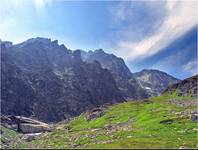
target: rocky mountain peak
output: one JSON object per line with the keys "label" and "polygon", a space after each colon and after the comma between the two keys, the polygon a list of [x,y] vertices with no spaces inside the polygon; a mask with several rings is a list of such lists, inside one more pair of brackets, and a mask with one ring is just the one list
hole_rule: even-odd
{"label": "rocky mountain peak", "polygon": [[50,38],[39,37],[35,37],[37,38],[31,38],[26,41],[23,42],[15,45],[17,47],[23,48],[24,47],[33,45],[36,46],[34,45],[41,46],[45,46],[50,47],[48,46],[55,47],[59,47],[59,46],[63,47],[63,45],[59,45],[58,42],[58,40],[54,40],[53,42]]}
{"label": "rocky mountain peak", "polygon": [[149,95],[153,96],[161,94],[168,86],[175,83],[179,81],[179,79],[177,79],[166,73],[158,70],[152,69],[144,69],[141,71],[133,74],[133,75],[139,83],[145,90],[146,88],[147,93],[149,93]]}
{"label": "rocky mountain peak", "polygon": [[13,43],[9,41],[3,41],[1,42],[0,43],[0,44],[4,44],[6,48],[7,47],[12,47]]}
{"label": "rocky mountain peak", "polygon": [[26,45],[24,44],[36,43],[40,42],[41,43],[47,44],[51,43],[51,39],[49,38],[38,37],[34,38],[31,38],[19,44],[23,44]]}
{"label": "rocky mountain peak", "polygon": [[42,38],[34,38],[9,48],[3,47],[5,53],[2,53],[2,58],[7,58],[2,60],[2,81],[1,79],[2,86],[1,101],[3,114],[12,115],[34,116],[40,120],[50,122],[59,121],[63,119],[78,115],[88,109],[108,102],[121,102],[125,100],[117,87],[116,83],[110,72],[106,69],[102,68],[99,62],[94,62],[89,64],[82,61],[81,54],[79,50],[73,52],[69,50],[63,45],[58,45],[58,41],[51,41],[50,39]]}
{"label": "rocky mountain peak", "polygon": [[102,49],[96,49],[94,52],[96,53],[105,54],[104,50]]}
{"label": "rocky mountain peak", "polygon": [[105,52],[103,51],[105,50],[99,49],[98,50],[86,52],[81,51],[82,56],[83,54],[84,61],[91,62],[93,62],[95,60],[99,62],[101,63],[99,64],[101,64],[103,68],[105,68],[109,70],[114,74],[122,75],[126,76],[130,76],[131,74],[130,70],[128,68],[125,63],[123,59],[116,56],[112,54],[109,54]]}

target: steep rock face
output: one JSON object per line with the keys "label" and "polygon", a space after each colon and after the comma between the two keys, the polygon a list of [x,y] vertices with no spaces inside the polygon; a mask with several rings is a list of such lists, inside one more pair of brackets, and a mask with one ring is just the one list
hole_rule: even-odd
{"label": "steep rock face", "polygon": [[99,49],[94,51],[90,51],[87,53],[87,57],[81,50],[82,54],[82,59],[87,61],[88,62],[94,62],[92,61],[97,60],[102,66],[102,67],[107,69],[111,71],[112,73],[113,74],[118,75],[122,77],[130,77],[131,75],[131,73],[127,66],[126,66],[124,61],[123,59],[112,54],[105,53],[102,49]]}
{"label": "steep rock face", "polygon": [[146,92],[145,89],[142,88],[133,76],[132,74],[126,65],[123,59],[115,56],[115,55],[106,53],[101,49],[98,50],[86,52],[81,50],[81,55],[82,59],[86,62],[91,63],[94,61],[98,61],[101,65],[104,68],[109,70],[112,74],[115,79],[116,83],[120,90],[123,96],[127,99],[137,99],[146,98],[149,96]]}
{"label": "steep rock face", "polygon": [[34,91],[27,81],[27,76],[24,74],[22,72],[14,63],[11,59],[9,55],[6,54],[9,53],[6,48],[5,45],[1,44],[1,113],[5,114],[12,113],[10,114],[23,115],[30,115],[32,110],[31,109],[32,103],[35,97],[35,95]]}
{"label": "steep rock face", "polygon": [[2,62],[1,66],[2,76],[1,80],[2,84],[1,103],[1,109],[3,114],[14,115],[33,116],[41,120],[49,122],[52,121],[59,121],[69,117],[78,115],[89,108],[106,103],[111,103],[120,102],[124,100],[118,88],[114,79],[111,74],[107,69],[103,69],[97,61],[90,64],[84,63],[81,59],[80,52],[78,51],[73,52],[69,50],[63,45],[58,45],[57,41],[51,41],[50,39],[40,38],[36,38],[34,39],[30,39],[20,44],[7,46],[3,43],[1,44],[2,56]]}
{"label": "steep rock face", "polygon": [[138,72],[133,74],[134,76],[143,88],[146,89],[147,93],[152,96],[160,95],[168,86],[175,83],[179,81],[179,80],[171,76],[164,72],[157,70],[149,69],[145,69],[140,72]]}
{"label": "steep rock face", "polygon": [[168,87],[164,92],[165,93],[172,93],[176,92],[179,96],[191,96],[197,98],[198,96],[198,75],[195,75],[195,76],[188,78],[179,82]]}

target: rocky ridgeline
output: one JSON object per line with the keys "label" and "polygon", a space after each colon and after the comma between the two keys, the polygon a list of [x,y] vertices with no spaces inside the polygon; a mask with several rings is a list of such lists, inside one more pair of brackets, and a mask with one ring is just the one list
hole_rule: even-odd
{"label": "rocky ridgeline", "polygon": [[148,98],[148,97],[160,95],[168,86],[175,83],[179,81],[179,80],[171,76],[164,72],[157,70],[149,69],[145,69],[139,72],[135,73],[131,73],[131,72],[126,65],[123,59],[112,54],[105,53],[102,49],[98,49],[100,50],[91,51],[87,52],[80,50],[82,58],[85,62],[91,63],[95,61],[101,62],[100,63],[102,67],[109,70],[112,74],[120,91],[125,99],[137,99]]}
{"label": "rocky ridgeline", "polygon": [[164,72],[158,70],[150,69],[145,69],[141,71],[133,74],[136,79],[141,86],[141,87],[145,89],[147,94],[151,96],[157,96],[161,95],[164,90],[169,86],[173,84],[178,82],[179,80],[171,76]]}
{"label": "rocky ridgeline", "polygon": [[46,122],[57,122],[71,117],[80,115],[83,112],[98,105],[101,105],[105,103],[115,103],[124,101],[124,99],[120,92],[112,75],[107,69],[103,69],[100,64],[101,63],[95,62],[88,64],[82,61],[79,51],[72,52],[63,45],[59,45],[57,41],[51,41],[50,39],[40,38],[34,38],[17,45],[7,44],[5,42],[1,43],[1,53],[2,51],[1,60],[1,70],[2,74],[1,83],[1,98],[2,114],[9,115],[16,115],[20,116],[33,117]]}
{"label": "rocky ridgeline", "polygon": [[164,92],[164,93],[168,93],[172,94],[172,93],[176,92],[178,96],[191,96],[197,98],[198,96],[198,75],[195,75],[195,76],[188,78],[179,82],[168,87]]}
{"label": "rocky ridgeline", "polygon": [[[86,52],[80,50],[72,51],[66,48],[63,44],[59,45],[57,40],[53,41],[50,39],[37,37],[39,38],[33,38],[19,44],[14,45],[10,42],[1,42],[1,107],[2,114],[9,115],[31,117],[47,122],[57,122],[72,117],[80,115],[81,113],[98,106],[108,103],[116,103],[134,99],[143,99],[157,94],[156,93],[150,92],[160,87],[160,91],[176,81],[176,79],[169,80],[168,75],[164,73],[158,73],[158,77],[150,80],[150,78],[144,85],[136,75],[130,72],[123,59],[112,54],[108,54],[101,50]],[[150,86],[155,83],[156,87],[146,86],[148,81]],[[150,71],[150,74],[155,73],[154,71]],[[157,78],[161,78],[158,83]]]}

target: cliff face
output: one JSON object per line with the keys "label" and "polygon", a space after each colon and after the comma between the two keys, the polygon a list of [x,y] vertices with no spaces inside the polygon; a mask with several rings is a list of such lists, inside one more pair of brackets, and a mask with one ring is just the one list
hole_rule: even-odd
{"label": "cliff face", "polygon": [[116,56],[112,54],[105,53],[102,49],[98,49],[100,50],[90,51],[89,52],[81,51],[81,53],[82,59],[86,62],[91,63],[94,61],[98,61],[101,65],[104,68],[109,70],[112,74],[114,78],[119,89],[124,97],[124,98],[129,99],[138,99],[147,98],[150,96],[145,92],[147,91],[143,89],[138,82],[133,76],[133,75],[128,68],[125,63],[123,59]]}
{"label": "cliff face", "polygon": [[112,74],[115,79],[116,83],[118,86],[123,96],[127,99],[137,99],[148,98],[148,97],[160,95],[168,86],[179,81],[179,80],[169,75],[164,72],[157,70],[147,70],[145,69],[140,72],[135,73],[131,73],[127,66],[126,65],[123,59],[116,56],[112,54],[105,53],[104,51],[100,49],[100,50],[91,51],[87,52],[81,50],[81,55],[84,61],[90,63],[96,60],[97,61],[101,63],[102,67],[108,69]]}
{"label": "cliff face", "polygon": [[57,41],[52,41],[49,39],[39,38],[35,38],[17,45],[11,45],[7,46],[3,43],[1,43],[2,56],[1,57],[2,61],[1,66],[2,75],[1,80],[2,84],[1,103],[1,109],[3,114],[8,114],[28,116],[32,116],[44,121],[59,121],[69,117],[78,115],[87,109],[106,103],[113,103],[120,102],[124,100],[118,88],[114,79],[111,74],[107,69],[103,69],[97,61],[90,64],[84,63],[81,59],[79,51],[71,52],[73,51],[67,49],[64,45],[58,45]]}
{"label": "cliff face", "polygon": [[135,75],[134,76],[137,80],[141,86],[141,87],[145,89],[148,94],[148,95],[153,96],[157,96],[161,94],[167,87],[173,84],[178,82],[179,80],[171,76],[164,72],[157,70],[149,69],[145,69],[141,71],[133,74]]}

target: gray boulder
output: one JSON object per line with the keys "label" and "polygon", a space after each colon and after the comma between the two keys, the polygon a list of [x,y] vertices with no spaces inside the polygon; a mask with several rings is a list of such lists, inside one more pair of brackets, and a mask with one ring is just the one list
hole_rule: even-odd
{"label": "gray boulder", "polygon": [[43,122],[39,121],[38,121],[34,119],[29,118],[20,116],[1,116],[1,125],[2,125],[13,130],[23,133],[37,133],[42,132],[51,131],[51,129],[49,125]]}
{"label": "gray boulder", "polygon": [[98,108],[94,108],[89,111],[86,113],[86,117],[87,121],[91,121],[92,120],[100,117],[104,115],[105,113],[105,109],[101,107],[96,107]]}
{"label": "gray boulder", "polygon": [[50,126],[44,123],[38,124],[33,124],[23,123],[21,124],[20,125],[20,129],[22,133],[36,133],[48,131],[51,131],[50,127],[48,127]]}

